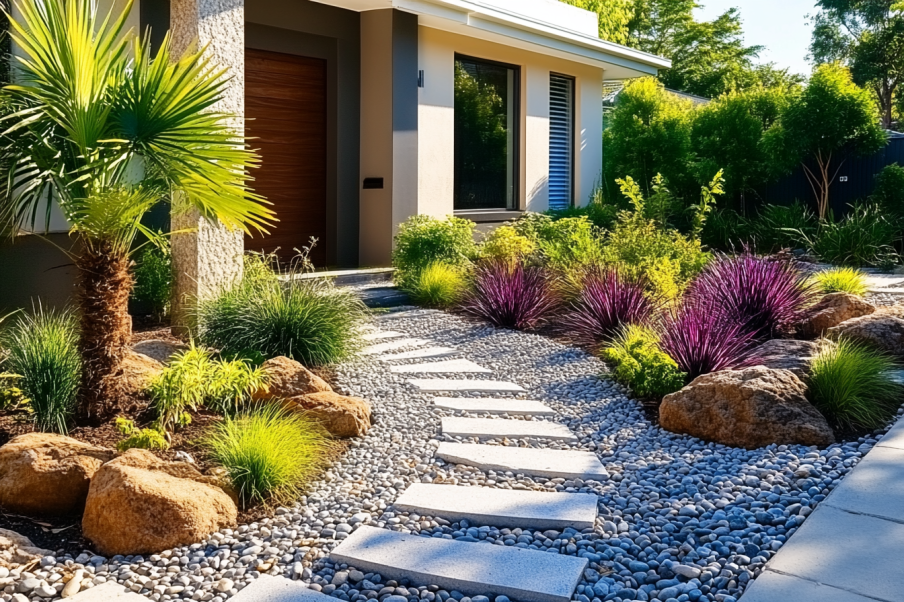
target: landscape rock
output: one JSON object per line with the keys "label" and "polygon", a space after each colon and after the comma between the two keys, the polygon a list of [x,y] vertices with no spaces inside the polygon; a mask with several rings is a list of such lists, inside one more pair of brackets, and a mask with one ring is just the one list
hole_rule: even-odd
{"label": "landscape rock", "polygon": [[810,338],[822,336],[827,330],[851,319],[872,314],[876,311],[876,307],[858,296],[842,292],[837,292],[826,295],[807,312],[808,316],[804,323],[800,326],[801,335]]}
{"label": "landscape rock", "polygon": [[811,362],[820,349],[820,343],[813,341],[806,341],[786,339],[774,339],[763,344],[754,351],[755,357],[760,358],[757,363],[772,369],[778,369],[791,370],[799,379],[804,379],[809,375]]}
{"label": "landscape rock", "polygon": [[338,437],[356,437],[365,435],[370,427],[371,423],[371,409],[369,403],[362,398],[345,396],[330,392],[320,392],[307,395],[293,397],[286,400],[287,407],[295,411],[300,411],[321,423],[324,428],[331,434]]}
{"label": "landscape rock", "polygon": [[221,528],[233,526],[237,518],[237,507],[232,498],[215,484],[215,479],[202,475],[193,465],[183,462],[170,462],[159,459],[147,450],[133,449],[101,467],[92,480],[82,522],[83,534],[97,546],[98,551],[108,555],[153,553],[202,540]]}
{"label": "landscape rock", "polygon": [[899,357],[904,357],[904,315],[899,307],[881,308],[872,314],[848,320],[828,330],[826,335],[833,340],[842,336],[851,339],[867,343],[886,353]]}
{"label": "landscape rock", "polygon": [[5,529],[0,529],[0,566],[13,568],[18,565],[26,564],[34,561],[46,556],[53,556],[53,551],[43,549],[36,546],[26,537],[13,531]]}
{"label": "landscape rock", "polygon": [[91,479],[102,464],[112,459],[116,453],[111,450],[84,443],[62,435],[47,433],[28,433],[14,438],[0,448],[0,504],[7,512],[33,516],[55,516],[79,513],[84,506]]}
{"label": "landscape rock", "polygon": [[268,386],[254,394],[254,399],[279,398],[286,399],[308,394],[322,392],[332,392],[331,386],[321,378],[311,372],[298,362],[284,356],[280,356],[266,361],[262,366],[269,378]]}
{"label": "landscape rock", "polygon": [[123,362],[123,373],[121,382],[127,395],[139,396],[144,393],[153,378],[160,374],[164,367],[164,365],[155,359],[146,355],[132,351],[128,351]]}
{"label": "landscape rock", "polygon": [[168,364],[172,356],[188,349],[187,345],[166,340],[158,339],[153,339],[136,343],[132,347],[132,351],[150,358],[162,364]]}
{"label": "landscape rock", "polygon": [[834,442],[834,436],[824,416],[805,399],[806,386],[791,370],[778,370],[759,365],[749,368],[717,372],[700,376],[681,390],[665,397],[660,407],[660,425],[667,430],[726,445],[754,449],[773,444],[798,444],[824,447]]}

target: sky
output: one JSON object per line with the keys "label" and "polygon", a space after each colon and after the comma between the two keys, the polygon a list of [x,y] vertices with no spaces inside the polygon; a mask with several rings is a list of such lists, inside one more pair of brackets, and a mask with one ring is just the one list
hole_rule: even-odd
{"label": "sky", "polygon": [[749,45],[761,45],[766,47],[760,56],[761,62],[775,62],[778,67],[783,68],[787,67],[792,72],[809,75],[811,67],[806,60],[812,30],[806,15],[815,13],[814,0],[697,0],[703,7],[697,10],[697,19],[712,20],[732,7],[739,8],[745,32],[745,42]]}

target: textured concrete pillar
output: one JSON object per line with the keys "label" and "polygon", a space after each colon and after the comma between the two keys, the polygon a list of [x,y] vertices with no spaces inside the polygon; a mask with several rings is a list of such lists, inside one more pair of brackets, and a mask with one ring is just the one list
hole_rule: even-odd
{"label": "textured concrete pillar", "polygon": [[[242,275],[243,234],[239,231],[230,231],[221,225],[202,219],[194,209],[186,212],[174,209],[172,217],[172,230],[192,230],[188,233],[173,235],[172,240],[175,281],[174,326],[182,330],[189,325],[193,300],[211,295]],[[214,106],[213,110],[239,115],[234,127],[241,129],[244,123],[244,0],[170,0],[170,19],[174,53],[176,57],[196,42],[202,47],[206,46],[208,55],[217,66],[228,67],[231,79],[221,102]]]}

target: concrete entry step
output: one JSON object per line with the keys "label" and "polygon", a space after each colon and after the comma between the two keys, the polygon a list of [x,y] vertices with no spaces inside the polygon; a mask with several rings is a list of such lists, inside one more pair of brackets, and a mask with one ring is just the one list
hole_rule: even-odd
{"label": "concrete entry step", "polygon": [[513,383],[501,381],[481,380],[426,379],[414,379],[407,381],[424,392],[459,391],[488,392],[525,392],[525,389]]}
{"label": "concrete entry step", "polygon": [[553,409],[539,401],[530,400],[492,398],[466,398],[436,397],[433,404],[439,408],[453,410],[473,412],[477,413],[481,412],[493,414],[525,415],[540,416],[552,416],[556,414]]}
{"label": "concrete entry step", "polygon": [[530,475],[550,477],[577,478],[588,480],[605,480],[610,476],[594,453],[575,450],[556,450],[442,442],[434,455],[447,462],[474,466],[483,470],[508,471]]}
{"label": "concrete entry step", "polygon": [[467,359],[454,359],[443,361],[404,365],[391,367],[390,371],[394,373],[492,373],[492,370],[483,367]]}
{"label": "concrete entry step", "polygon": [[419,349],[388,355],[378,355],[375,359],[382,361],[392,361],[418,359],[439,358],[452,356],[458,353],[457,349],[446,347],[429,347],[427,348]]}
{"label": "concrete entry step", "polygon": [[261,575],[230,599],[234,602],[334,602],[335,599],[325,594],[310,589],[303,582],[290,580],[286,578],[267,575]]}
{"label": "concrete entry step", "polygon": [[330,553],[332,560],[366,572],[375,572],[395,580],[408,579],[415,585],[435,585],[448,590],[456,590],[468,595],[504,595],[522,602],[569,602],[588,562],[585,558],[484,543],[470,543],[401,533],[362,525]]}
{"label": "concrete entry step", "polygon": [[466,487],[442,484],[418,484],[410,485],[392,505],[400,511],[416,512],[422,515],[437,516],[453,522],[465,519],[478,524],[512,528],[561,529],[569,527],[580,530],[594,526],[598,508],[598,497],[593,494],[524,491],[479,487]]}
{"label": "concrete entry step", "polygon": [[383,339],[387,339],[401,337],[406,336],[402,333],[393,331],[376,331],[367,333],[362,336],[362,340],[367,341],[375,341]]}
{"label": "concrete entry step", "polygon": [[383,353],[389,351],[411,347],[417,347],[429,344],[428,340],[416,338],[406,338],[404,339],[398,339],[388,342],[375,344],[364,348],[361,352],[366,355],[374,355]]}
{"label": "concrete entry step", "polygon": [[487,438],[528,438],[532,437],[549,439],[577,441],[577,437],[564,425],[548,421],[518,420],[477,418],[447,417],[442,419],[442,433],[448,435],[469,437],[473,436]]}

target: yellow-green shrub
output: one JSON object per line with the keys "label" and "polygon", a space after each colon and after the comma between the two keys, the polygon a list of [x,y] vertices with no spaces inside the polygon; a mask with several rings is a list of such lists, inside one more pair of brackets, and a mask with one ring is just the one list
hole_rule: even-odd
{"label": "yellow-green shrub", "polygon": [[486,259],[511,262],[517,262],[533,254],[537,249],[537,244],[529,238],[518,232],[514,226],[507,224],[497,228],[489,234],[480,248],[480,256]]}
{"label": "yellow-green shrub", "polygon": [[452,306],[461,300],[467,288],[467,279],[462,268],[441,263],[433,263],[420,271],[405,290],[416,304],[443,308]]}
{"label": "yellow-green shrub", "polygon": [[152,450],[165,450],[169,449],[169,444],[164,434],[158,430],[154,429],[139,429],[133,421],[121,417],[116,419],[116,426],[118,431],[127,438],[117,442],[117,449],[121,452],[134,448]]}
{"label": "yellow-green shrub", "polygon": [[659,399],[682,388],[685,384],[686,374],[680,371],[676,362],[669,357],[659,346],[659,338],[653,330],[642,326],[632,325],[625,329],[603,352],[603,358],[613,364],[615,379],[629,387],[638,397]]}
{"label": "yellow-green shrub", "polygon": [[838,292],[844,292],[860,296],[865,295],[868,291],[868,287],[865,274],[859,270],[852,268],[836,268],[819,272],[811,276],[816,289],[826,294]]}

